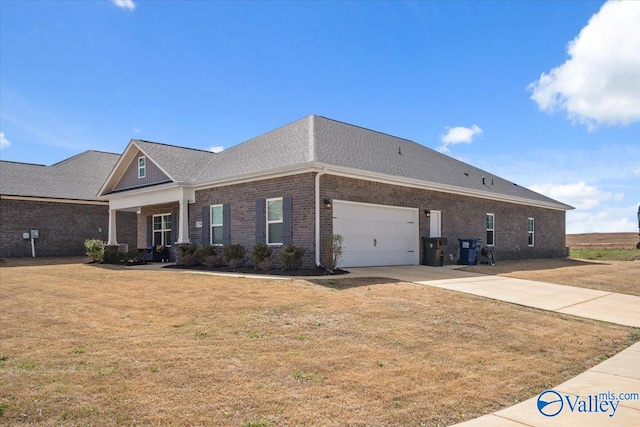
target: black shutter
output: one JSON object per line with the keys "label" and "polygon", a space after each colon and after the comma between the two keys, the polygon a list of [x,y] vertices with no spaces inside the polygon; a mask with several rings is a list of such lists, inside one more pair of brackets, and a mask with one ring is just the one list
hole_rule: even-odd
{"label": "black shutter", "polygon": [[283,244],[292,244],[292,196],[283,196],[283,232],[282,236],[283,240]]}
{"label": "black shutter", "polygon": [[171,227],[170,238],[170,242],[165,242],[165,245],[173,245],[177,240],[178,233],[177,226],[177,214],[172,213],[171,216]]}
{"label": "black shutter", "polygon": [[148,215],[147,220],[147,246],[150,247],[153,245],[153,217]]}
{"label": "black shutter", "polygon": [[201,240],[201,245],[205,245],[210,244],[210,206],[202,206],[202,214],[201,221],[202,219]]}
{"label": "black shutter", "polygon": [[230,238],[230,203],[224,203],[223,206],[223,245],[227,245],[231,243]]}
{"label": "black shutter", "polygon": [[265,243],[265,199],[257,199],[256,202],[255,216],[256,220],[256,243]]}

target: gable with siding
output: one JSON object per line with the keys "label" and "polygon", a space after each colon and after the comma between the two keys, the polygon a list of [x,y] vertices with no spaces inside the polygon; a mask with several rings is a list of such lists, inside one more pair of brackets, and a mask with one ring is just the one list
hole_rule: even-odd
{"label": "gable with siding", "polygon": [[[158,166],[154,161],[143,154],[140,150],[136,150],[132,159],[126,169],[121,178],[114,187],[112,191],[116,191],[170,182],[172,181]],[[145,161],[146,173],[144,178],[138,178],[138,159],[141,157],[145,157]]]}

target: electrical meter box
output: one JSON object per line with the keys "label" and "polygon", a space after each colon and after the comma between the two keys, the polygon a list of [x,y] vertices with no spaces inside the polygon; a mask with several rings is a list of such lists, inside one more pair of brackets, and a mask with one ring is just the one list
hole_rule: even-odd
{"label": "electrical meter box", "polygon": [[30,232],[30,237],[34,239],[40,238],[39,237],[39,230],[35,229],[32,229]]}

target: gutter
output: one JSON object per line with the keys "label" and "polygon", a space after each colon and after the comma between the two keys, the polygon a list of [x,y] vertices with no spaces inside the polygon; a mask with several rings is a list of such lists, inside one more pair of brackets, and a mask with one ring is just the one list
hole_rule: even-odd
{"label": "gutter", "polygon": [[321,171],[316,174],[315,179],[315,262],[317,267],[323,267],[320,261],[320,251],[321,247],[320,240],[320,177],[327,173],[327,169],[325,166]]}

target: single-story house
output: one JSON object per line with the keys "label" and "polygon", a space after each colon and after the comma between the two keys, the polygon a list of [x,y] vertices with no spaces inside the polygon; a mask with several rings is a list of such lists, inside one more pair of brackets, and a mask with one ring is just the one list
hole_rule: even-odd
{"label": "single-story house", "polygon": [[[108,202],[96,199],[98,192],[120,158],[119,154],[91,151],[86,151],[50,166],[6,161],[0,161],[0,258],[11,257],[30,257],[34,248],[36,257],[85,255],[84,240],[92,238],[107,239],[109,213]],[[135,250],[137,234],[137,216],[135,212],[118,212],[119,229],[118,240]],[[33,229],[39,231],[31,246],[31,237]]]}
{"label": "single-story house", "polygon": [[204,244],[222,245],[236,242],[249,249],[260,241],[272,246],[276,252],[287,243],[306,248],[305,267],[322,264],[328,254],[321,243],[326,236],[343,235],[345,250],[341,267],[420,264],[423,254],[422,237],[443,237],[448,239],[444,258],[458,257],[458,238],[480,237],[483,244],[494,248],[497,260],[567,256],[565,241],[565,213],[572,207],[411,141],[316,115],[312,115],[217,153],[132,139],[99,192],[99,198],[109,202],[109,244],[117,244],[120,224],[116,214],[124,210],[138,210],[138,246]]}

